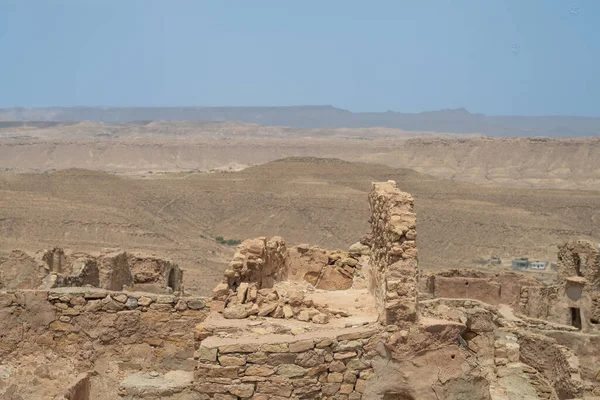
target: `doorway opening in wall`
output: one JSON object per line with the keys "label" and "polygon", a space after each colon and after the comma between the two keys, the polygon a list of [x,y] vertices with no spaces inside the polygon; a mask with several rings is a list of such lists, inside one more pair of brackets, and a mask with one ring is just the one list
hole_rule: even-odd
{"label": "doorway opening in wall", "polygon": [[575,327],[580,330],[582,329],[581,316],[580,309],[578,308],[572,307],[570,308],[571,318],[571,325]]}
{"label": "doorway opening in wall", "polygon": [[585,263],[585,256],[582,258],[579,253],[575,253],[573,257],[574,264],[577,276],[583,277],[583,273],[582,272],[583,266]]}
{"label": "doorway opening in wall", "polygon": [[174,291],[178,290],[178,288],[176,288],[176,274],[172,269],[169,273],[167,283],[168,286]]}

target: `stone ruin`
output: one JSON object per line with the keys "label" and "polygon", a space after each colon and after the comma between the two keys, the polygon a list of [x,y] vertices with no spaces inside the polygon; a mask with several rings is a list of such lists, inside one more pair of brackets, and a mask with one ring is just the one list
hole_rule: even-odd
{"label": "stone ruin", "polygon": [[557,284],[550,286],[535,286],[523,288],[521,295],[520,308],[522,312],[533,317],[571,326],[588,333],[600,333],[600,254],[597,248],[592,242],[585,240],[572,240],[559,247],[557,270]]}
{"label": "stone ruin", "polygon": [[[600,336],[589,329],[597,309],[597,254],[578,241],[561,248],[558,285],[544,287],[534,279],[518,274],[470,270],[418,271],[417,231],[412,196],[398,190],[394,182],[374,183],[369,196],[372,232],[344,252],[305,245],[288,247],[281,237],[250,239],[242,243],[211,298],[188,297],[179,289],[170,294],[151,293],[158,287],[172,287],[169,263],[113,253],[92,257],[99,273],[83,255],[66,255],[57,249],[41,254],[42,264],[16,253],[3,263],[27,260],[35,273],[31,279],[7,267],[10,277],[28,285],[55,273],[57,282],[89,285],[36,289],[4,288],[0,295],[0,398],[11,399],[111,400],[115,399],[228,400],[333,399],[337,400],[546,399],[590,399],[600,395]],[[574,326],[565,311],[579,304],[582,327]],[[111,284],[91,284],[112,276]],[[117,271],[127,264],[131,277]],[[582,287],[580,294],[572,289],[573,282]]]}
{"label": "stone ruin", "polygon": [[242,319],[254,315],[262,317],[285,318],[293,318],[303,321],[311,321],[318,324],[326,324],[331,316],[344,312],[329,308],[327,304],[315,303],[307,293],[317,290],[332,291],[349,289],[360,285],[359,280],[361,265],[363,252],[368,252],[364,247],[349,253],[341,251],[333,251],[309,245],[299,245],[288,249],[282,237],[264,238],[245,240],[238,248],[225,274],[223,282],[213,289],[213,304],[221,308],[222,315],[229,319]]}
{"label": "stone ruin", "polygon": [[372,238],[371,259],[371,277],[370,288],[376,299],[381,324],[395,324],[405,322],[414,322],[417,318],[417,276],[416,217],[413,208],[413,199],[411,195],[397,190],[395,183],[391,182],[375,183],[369,197],[371,213]]}
{"label": "stone ruin", "polygon": [[63,249],[56,247],[50,249],[38,251],[34,256],[30,256],[24,252],[17,250],[12,252],[6,261],[0,260],[0,289],[35,289],[39,288],[50,289],[60,287],[93,287],[117,291],[126,289],[158,293],[171,293],[183,290],[183,272],[174,262],[155,257],[131,254],[123,251],[106,252],[95,255],[78,252],[66,254]]}

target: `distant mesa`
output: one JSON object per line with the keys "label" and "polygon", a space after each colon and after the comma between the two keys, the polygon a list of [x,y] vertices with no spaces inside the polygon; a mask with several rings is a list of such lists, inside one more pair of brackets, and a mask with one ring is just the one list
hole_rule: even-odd
{"label": "distant mesa", "polygon": [[564,137],[595,136],[600,135],[600,118],[565,116],[489,116],[482,114],[474,114],[463,108],[415,113],[405,113],[388,110],[384,112],[353,112],[328,105],[309,106],[263,107],[67,107],[41,108],[8,108],[0,109],[0,127],[20,121],[39,121],[34,124],[82,121],[113,123],[135,122],[144,124],[153,121],[187,120],[192,121],[237,121],[249,123],[259,123],[265,126],[288,126],[298,128],[356,128],[381,127],[408,130],[456,133],[481,133],[491,136],[541,136]]}

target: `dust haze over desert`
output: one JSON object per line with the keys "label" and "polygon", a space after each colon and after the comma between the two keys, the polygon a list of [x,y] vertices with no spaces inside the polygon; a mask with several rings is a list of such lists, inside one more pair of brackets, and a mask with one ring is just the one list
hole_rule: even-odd
{"label": "dust haze over desert", "polygon": [[600,399],[600,85],[595,67],[600,59],[596,21],[600,8],[595,2],[462,3],[362,2],[168,2],[164,1],[42,2],[8,0],[0,5],[0,46],[9,57],[0,68],[0,399],[15,400],[285,400],[437,400]]}

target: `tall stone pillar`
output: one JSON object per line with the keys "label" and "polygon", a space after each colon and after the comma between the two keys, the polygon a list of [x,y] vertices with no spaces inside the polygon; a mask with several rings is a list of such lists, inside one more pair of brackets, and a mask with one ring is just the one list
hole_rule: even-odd
{"label": "tall stone pillar", "polygon": [[372,239],[371,246],[371,273],[370,290],[376,298],[380,322],[385,325],[396,324],[401,325],[406,322],[414,322],[417,318],[417,280],[418,272],[417,259],[418,253],[416,245],[416,216],[414,212],[414,199],[409,193],[401,192],[394,181],[373,183],[369,198],[371,213]]}

